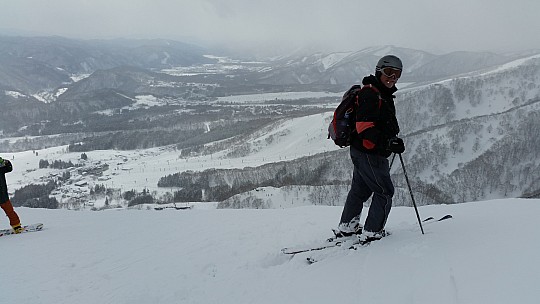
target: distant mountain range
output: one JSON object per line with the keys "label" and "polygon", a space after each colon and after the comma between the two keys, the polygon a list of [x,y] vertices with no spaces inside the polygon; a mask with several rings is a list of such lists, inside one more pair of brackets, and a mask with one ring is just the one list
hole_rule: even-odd
{"label": "distant mountain range", "polygon": [[[24,38],[0,36],[0,130],[5,137],[23,137],[24,140],[6,139],[1,148],[5,151],[20,151],[69,144],[71,152],[116,149],[142,149],[173,145],[181,157],[211,154],[221,150],[228,159],[243,157],[265,149],[291,134],[291,129],[269,134],[276,123],[314,114],[315,123],[324,123],[323,113],[331,111],[339,97],[286,101],[275,99],[253,105],[219,100],[220,96],[277,92],[341,92],[373,71],[377,60],[384,54],[394,54],[403,59],[406,72],[398,84],[397,111],[407,148],[405,158],[412,181],[422,203],[456,202],[514,196],[538,196],[540,192],[539,161],[540,55],[528,52],[509,54],[458,52],[441,55],[391,46],[374,47],[354,52],[303,54],[299,53],[256,61],[223,57],[211,50],[168,40],[72,40],[59,37]],[[334,198],[342,195],[349,182],[350,167],[345,149],[312,155],[306,152],[278,163],[262,163],[254,169],[222,169],[209,172],[163,172],[162,187],[185,187],[189,192],[175,194],[186,199],[202,198],[201,193],[219,200],[266,186],[309,186],[319,190],[318,201],[326,203],[322,195],[331,191],[319,187],[331,186]],[[399,189],[405,189],[400,169],[394,164],[394,175]],[[325,140],[324,126],[319,134],[310,134],[312,141]],[[406,192],[398,190],[397,201],[406,202]],[[247,194],[243,199],[236,197],[231,205],[242,206]],[[256,144],[247,143],[245,138],[257,136]],[[235,179],[234,187],[226,183]],[[295,131],[302,126],[291,126]]]}
{"label": "distant mountain range", "polygon": [[[101,90],[106,88],[127,89],[124,93],[148,81],[148,77],[134,80],[140,84],[132,84],[130,88],[122,87],[116,88],[117,80],[109,84],[110,74],[119,75],[125,73],[127,78],[133,73],[133,69],[117,70],[127,66],[155,72],[170,68],[216,63],[217,59],[204,55],[217,52],[196,46],[171,40],[76,40],[59,37],[22,37],[0,36],[0,88],[16,91],[28,95],[58,95],[57,89],[76,87],[80,90],[80,85],[74,85],[82,77],[90,75],[94,78],[92,90]],[[389,46],[368,48],[355,52],[302,54],[298,53],[266,60],[257,69],[239,72],[241,77],[227,79],[231,86],[253,86],[253,90],[259,92],[267,86],[328,86],[346,86],[360,81],[366,74],[373,73],[376,62],[384,54],[395,54],[403,60],[406,72],[401,82],[422,82],[457,75],[495,66],[524,56],[523,54],[504,55],[482,52],[455,52],[443,55],[431,54],[423,51]],[[206,75],[206,82],[226,81],[223,77],[217,79],[215,75]],[[191,78],[183,77],[175,82],[187,82]],[[197,75],[191,76],[199,82],[204,81]],[[158,94],[171,94],[170,90],[166,93],[148,92]]]}
{"label": "distant mountain range", "polygon": [[44,91],[53,90],[63,85],[75,82],[70,78],[75,75],[90,74],[98,70],[105,70],[122,66],[130,66],[147,69],[160,69],[178,66],[187,66],[196,64],[211,63],[216,61],[203,56],[206,50],[196,46],[169,40],[76,40],[59,37],[16,37],[0,36],[0,86],[18,90],[28,94],[33,94]]}
{"label": "distant mountain range", "polygon": [[530,54],[510,55],[503,55],[486,52],[454,52],[442,55],[437,55],[422,51],[391,46],[367,48],[356,52],[325,54],[321,53],[305,56],[283,57],[274,61],[272,69],[266,71],[260,79],[263,83],[276,84],[347,84],[358,83],[366,75],[374,73],[374,68],[379,58],[387,54],[393,54],[401,58],[404,64],[405,72],[400,82],[421,82],[442,79],[499,65]]}

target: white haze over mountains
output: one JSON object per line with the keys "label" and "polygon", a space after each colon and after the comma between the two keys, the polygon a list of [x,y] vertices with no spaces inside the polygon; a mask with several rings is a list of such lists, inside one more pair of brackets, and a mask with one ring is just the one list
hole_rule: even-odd
{"label": "white haze over mountains", "polygon": [[336,3],[322,0],[309,1],[305,0],[289,1],[285,0],[267,1],[234,0],[230,1],[214,0],[158,0],[152,1],[106,0],[82,1],[58,0],[41,1],[20,0],[16,1],[4,1],[0,13],[0,28],[13,33],[22,32],[43,35],[57,35],[75,38],[164,38],[225,46],[232,49],[249,46],[261,50],[273,51],[314,45],[320,48],[340,51],[361,49],[373,45],[394,45],[444,53],[452,51],[507,51],[540,48],[540,42],[535,38],[540,30],[540,22],[536,14],[540,9],[540,3],[535,0],[518,0],[511,3],[499,0],[475,0],[443,1],[435,5],[429,0],[397,1],[366,1],[344,0]]}

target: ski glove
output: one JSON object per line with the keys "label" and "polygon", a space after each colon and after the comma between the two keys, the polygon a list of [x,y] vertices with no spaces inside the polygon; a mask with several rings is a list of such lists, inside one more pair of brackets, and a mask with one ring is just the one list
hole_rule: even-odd
{"label": "ski glove", "polygon": [[403,153],[405,150],[405,148],[404,143],[402,139],[397,137],[393,137],[388,140],[388,144],[387,149],[388,150],[391,152],[399,154]]}

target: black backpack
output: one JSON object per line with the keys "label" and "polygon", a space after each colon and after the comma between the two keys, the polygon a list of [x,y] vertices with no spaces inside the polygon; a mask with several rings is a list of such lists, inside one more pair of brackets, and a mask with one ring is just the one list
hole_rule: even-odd
{"label": "black backpack", "polygon": [[363,86],[359,85],[353,85],[344,95],[340,103],[334,112],[333,118],[328,128],[328,139],[332,139],[336,145],[342,148],[346,147],[350,145],[351,136],[356,133],[356,109],[357,109],[359,100],[358,95],[364,88],[372,88],[380,97],[379,91],[374,86],[370,85]]}

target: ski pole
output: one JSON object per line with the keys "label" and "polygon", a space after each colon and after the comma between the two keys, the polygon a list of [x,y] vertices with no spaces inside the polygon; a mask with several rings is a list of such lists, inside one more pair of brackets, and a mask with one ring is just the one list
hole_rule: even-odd
{"label": "ski pole", "polygon": [[420,218],[417,206],[416,205],[412,190],[410,185],[407,173],[405,167],[403,159],[401,153],[399,153],[399,157],[402,165],[402,167],[405,177],[408,187],[411,197],[414,208],[416,213],[417,219],[421,229],[422,234],[424,234],[424,232]]}

